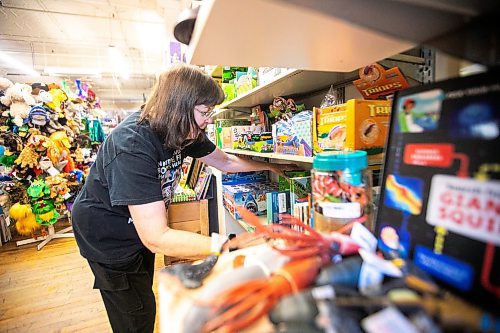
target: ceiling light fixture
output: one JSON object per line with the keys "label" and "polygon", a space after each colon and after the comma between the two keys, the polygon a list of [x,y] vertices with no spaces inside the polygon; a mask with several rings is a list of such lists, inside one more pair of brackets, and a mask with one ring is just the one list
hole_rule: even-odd
{"label": "ceiling light fixture", "polygon": [[26,74],[37,77],[41,75],[32,68],[32,67],[27,66],[16,59],[8,55],[4,52],[0,50],[0,59],[12,67],[21,71],[25,74]]}
{"label": "ceiling light fixture", "polygon": [[52,76],[71,75],[83,75],[96,76],[100,77],[101,75],[101,70],[97,68],[91,68],[69,67],[51,67],[49,66],[44,68],[44,73]]}
{"label": "ceiling light fixture", "polygon": [[108,55],[112,64],[114,68],[114,72],[120,75],[120,77],[126,80],[130,78],[130,72],[124,56],[120,49],[117,47],[113,45],[109,45],[108,48]]}

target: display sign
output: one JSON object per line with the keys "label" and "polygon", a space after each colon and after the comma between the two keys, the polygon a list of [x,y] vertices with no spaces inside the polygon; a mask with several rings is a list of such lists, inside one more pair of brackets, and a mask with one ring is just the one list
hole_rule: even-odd
{"label": "display sign", "polygon": [[399,69],[400,68],[394,67],[386,70],[379,64],[375,63],[368,66],[363,67],[359,69],[359,79],[352,82],[365,99],[374,99],[391,94],[398,90],[404,89],[409,87],[408,82]]}
{"label": "display sign", "polygon": [[491,72],[412,88],[396,93],[393,103],[389,138],[377,220],[376,234],[382,245],[404,257],[411,257],[415,264],[455,291],[463,294],[468,300],[493,309],[500,308],[500,219],[500,121],[500,86],[497,73]]}

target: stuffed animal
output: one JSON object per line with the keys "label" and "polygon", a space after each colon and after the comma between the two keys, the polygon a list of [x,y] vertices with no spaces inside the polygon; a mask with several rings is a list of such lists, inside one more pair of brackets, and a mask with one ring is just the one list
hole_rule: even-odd
{"label": "stuffed animal", "polygon": [[38,104],[48,103],[52,102],[52,96],[49,92],[44,90],[40,90],[38,94],[34,96],[37,103]]}
{"label": "stuffed animal", "polygon": [[69,149],[71,146],[70,141],[67,135],[64,131],[58,131],[53,133],[52,133],[49,138],[56,146],[59,150],[61,152],[65,150],[69,153]]}
{"label": "stuffed animal", "polygon": [[9,110],[3,112],[2,115],[6,117],[9,116],[13,118],[13,123],[19,127],[23,125],[24,119],[28,117],[30,108],[30,106],[36,103],[35,99],[31,96],[32,87],[26,84],[15,83],[15,84],[11,86],[5,91],[5,95],[1,97],[0,102],[4,105],[11,107]]}
{"label": "stuffed animal", "polygon": [[66,101],[68,99],[66,94],[63,90],[59,89],[50,89],[49,92],[50,93],[52,97],[52,101],[48,102],[45,103],[45,105],[58,114],[62,115],[63,113],[61,107],[62,102]]}
{"label": "stuffed animal", "polygon": [[48,116],[49,116],[50,121],[46,124],[45,129],[49,134],[51,134],[57,131],[61,131],[65,129],[64,128],[59,122],[58,119],[59,117],[57,113],[53,112],[49,112]]}
{"label": "stuffed animal", "polygon": [[40,94],[40,91],[44,91],[48,92],[49,91],[49,87],[45,84],[44,83],[40,83],[36,82],[38,83],[33,83],[31,84],[32,90],[32,94],[35,95],[35,96]]}
{"label": "stuffed animal", "polygon": [[57,169],[61,171],[64,169],[64,172],[68,173],[75,169],[75,164],[73,160],[70,155],[70,151],[69,149],[71,146],[70,140],[64,131],[59,131],[51,134],[50,139],[55,145],[59,149],[60,155],[59,162],[54,164]]}
{"label": "stuffed animal", "polygon": [[32,211],[30,204],[22,204],[18,202],[11,207],[9,211],[9,215],[12,219],[16,221],[16,229],[19,234],[25,236],[30,236],[34,237],[34,233],[41,228],[41,225],[36,222],[36,218]]}
{"label": "stuffed animal", "polygon": [[11,181],[2,181],[0,184],[0,188],[2,192],[7,194],[8,195],[9,203],[14,203],[16,202],[25,203],[29,202],[25,191],[25,187],[21,182],[13,180],[9,180]]}
{"label": "stuffed animal", "polygon": [[64,203],[65,197],[70,191],[68,180],[60,174],[56,175],[47,177],[45,179],[46,184],[50,187],[50,198],[54,199],[56,205],[59,207]]}
{"label": "stuffed animal", "polygon": [[30,123],[34,125],[41,126],[45,126],[50,120],[47,109],[41,106],[35,105],[30,109],[28,117],[25,119],[25,123]]}
{"label": "stuffed animal", "polygon": [[80,114],[82,113],[83,106],[80,104],[76,104],[71,102],[67,102],[65,107],[64,110],[64,115],[66,120],[66,124],[65,125],[71,130],[73,134],[72,137],[73,137],[79,134],[81,130],[80,126],[81,120]]}
{"label": "stuffed animal", "polygon": [[0,77],[0,89],[1,91],[5,91],[13,85],[13,84],[10,80],[6,78]]}

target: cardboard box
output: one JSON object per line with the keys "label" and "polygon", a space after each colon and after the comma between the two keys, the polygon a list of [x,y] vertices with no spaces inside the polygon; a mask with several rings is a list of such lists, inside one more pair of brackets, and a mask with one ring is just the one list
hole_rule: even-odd
{"label": "cardboard box", "polygon": [[396,93],[392,110],[391,128],[386,159],[376,222],[376,234],[381,240],[381,245],[403,257],[411,257],[416,265],[433,276],[448,288],[459,293],[469,301],[496,311],[500,308],[500,182],[500,162],[500,97],[497,71],[483,74],[439,82],[409,89]]}
{"label": "cardboard box", "polygon": [[278,187],[277,184],[269,182],[260,182],[256,183],[251,183],[235,185],[223,185],[223,199],[225,207],[236,220],[242,218],[236,210],[236,207],[243,207],[251,211],[257,215],[265,215],[267,210],[266,193],[276,191]]}
{"label": "cardboard box", "polygon": [[281,223],[284,214],[291,214],[290,195],[289,191],[274,191],[266,193],[267,209],[267,223],[270,224],[276,223],[277,224]]}
{"label": "cardboard box", "polygon": [[373,101],[352,99],[343,104],[324,108],[314,108],[313,116],[314,132],[313,130],[314,150],[318,153],[327,150],[339,150],[346,149],[366,150],[369,155],[377,155],[383,151],[387,135],[391,109],[391,101]]}
{"label": "cardboard box", "polygon": [[239,129],[233,132],[234,136],[233,139],[233,148],[235,149],[246,150],[265,153],[273,153],[273,138],[271,132],[253,133],[250,130],[246,131],[240,131]]}
{"label": "cardboard box", "polygon": [[250,125],[250,121],[246,119],[216,119],[215,122],[216,140],[218,148],[232,148],[231,131],[231,126],[246,125]]}
{"label": "cardboard box", "polygon": [[250,172],[243,172],[222,174],[222,185],[233,185],[250,183],[261,182],[266,182],[268,179],[266,171],[254,171]]}
{"label": "cardboard box", "polygon": [[350,99],[345,103],[340,105],[323,108],[314,108],[313,117],[313,139],[314,151],[317,153],[329,150],[340,150],[345,149],[364,150],[368,153],[369,166],[373,173],[374,185],[378,185],[378,178],[384,158],[384,153],[390,118],[391,108],[391,101],[375,101]]}
{"label": "cardboard box", "polygon": [[282,120],[272,126],[274,145],[274,150],[276,153],[302,156],[313,156],[312,147],[312,115],[311,111],[303,111],[287,121]]}

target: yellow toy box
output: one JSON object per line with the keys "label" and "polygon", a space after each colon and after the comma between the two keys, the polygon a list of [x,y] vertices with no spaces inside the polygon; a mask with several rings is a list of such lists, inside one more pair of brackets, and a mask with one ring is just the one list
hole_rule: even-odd
{"label": "yellow toy box", "polygon": [[391,108],[391,102],[389,101],[352,99],[343,104],[324,108],[314,108],[313,115],[313,144],[315,153],[331,150],[340,150],[347,149],[364,150],[368,152],[369,164],[374,172],[374,178],[376,178],[384,159],[384,151],[390,118]]}

